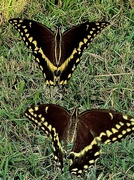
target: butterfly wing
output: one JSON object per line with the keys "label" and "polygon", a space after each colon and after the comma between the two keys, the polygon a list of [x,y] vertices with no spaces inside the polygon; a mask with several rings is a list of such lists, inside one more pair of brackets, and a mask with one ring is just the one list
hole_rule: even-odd
{"label": "butterfly wing", "polygon": [[94,164],[96,159],[98,158],[100,153],[98,143],[101,142],[105,144],[111,143],[115,141],[120,141],[120,140],[133,132],[134,132],[134,118],[124,115],[115,111],[109,110],[92,110],[82,113],[79,117],[79,121],[76,140],[73,147],[72,151],[70,155],[70,158],[72,162],[70,168],[70,172],[77,174],[77,175],[80,174],[89,167]]}
{"label": "butterfly wing", "polygon": [[60,79],[60,84],[66,84],[68,79],[72,76],[71,75],[78,64],[80,60],[83,50],[87,48],[89,44],[97,34],[99,34],[104,28],[110,24],[109,22],[87,22],[82,24],[81,24],[74,27],[68,30],[63,34],[61,44],[61,60],[60,62],[61,66],[57,69],[61,72]]}
{"label": "butterfly wing", "polygon": [[46,83],[53,82],[54,80],[54,72],[57,68],[55,62],[56,64],[55,57],[55,50],[54,52],[55,46],[55,36],[53,32],[47,27],[38,22],[26,19],[22,20],[23,19],[10,19],[9,22],[10,23],[13,25],[20,34],[22,38],[22,39],[27,47],[32,50],[36,60],[39,64],[39,66],[42,71],[46,81]]}
{"label": "butterfly wing", "polygon": [[46,104],[48,105],[43,104],[42,105],[32,106],[26,110],[25,115],[27,118],[33,122],[45,132],[45,134],[49,135],[51,137],[53,144],[54,155],[59,167],[62,169],[63,165],[63,151],[61,145],[61,140],[66,140],[68,123],[69,121],[69,117],[70,117],[68,112],[59,106],[58,105]]}

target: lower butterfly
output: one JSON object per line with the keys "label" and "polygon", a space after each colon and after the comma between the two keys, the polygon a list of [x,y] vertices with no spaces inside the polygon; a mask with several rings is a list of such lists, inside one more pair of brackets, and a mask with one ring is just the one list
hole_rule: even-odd
{"label": "lower butterfly", "polygon": [[57,29],[56,33],[55,33],[50,29],[46,26],[38,22],[32,20],[26,19],[21,19],[15,18],[9,20],[9,23],[11,23],[21,35],[22,39],[27,47],[33,51],[33,55],[35,56],[35,60],[38,62],[39,66],[42,71],[45,78],[45,80],[46,84],[51,85],[59,84],[62,85],[67,84],[67,82],[70,78],[77,65],[79,64],[81,55],[82,55],[83,50],[87,48],[89,43],[93,40],[95,36],[101,32],[104,28],[110,24],[110,23],[105,21],[103,22],[90,22],[88,21],[79,25],[73,27],[69,29],[62,34],[59,27]]}
{"label": "lower butterfly", "polygon": [[133,132],[134,132],[134,118],[112,110],[94,109],[88,110],[78,115],[78,110],[74,109],[73,113],[71,114],[66,110],[58,105],[50,104],[41,104],[43,105],[32,106],[26,110],[25,115],[27,117],[44,131],[44,133],[50,136],[53,144],[54,156],[58,165],[62,170],[63,166],[63,150],[61,144],[61,140],[65,143],[72,143],[73,145],[72,150],[68,157],[71,161],[70,167],[69,169],[70,173],[73,173],[77,175],[80,175],[90,167],[93,166],[100,154],[100,143],[109,144],[120,140]]}

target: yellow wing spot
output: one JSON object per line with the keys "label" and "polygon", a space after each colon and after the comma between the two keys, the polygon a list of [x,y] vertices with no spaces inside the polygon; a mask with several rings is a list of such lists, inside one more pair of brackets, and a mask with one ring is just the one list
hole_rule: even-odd
{"label": "yellow wing spot", "polygon": [[38,126],[41,126],[42,125],[41,122],[37,122]]}
{"label": "yellow wing spot", "polygon": [[36,119],[37,115],[38,114],[33,114]]}
{"label": "yellow wing spot", "polygon": [[87,43],[88,39],[84,38],[83,40],[85,44]]}
{"label": "yellow wing spot", "polygon": [[39,123],[37,119],[32,118],[33,121],[38,124]]}
{"label": "yellow wing spot", "polygon": [[73,64],[72,71],[74,71],[76,67],[75,64],[74,66]]}
{"label": "yellow wing spot", "polygon": [[55,158],[53,159],[58,160],[58,157],[56,156],[53,157]]}
{"label": "yellow wing spot", "polygon": [[93,31],[97,30],[95,29],[97,28],[92,28]]}
{"label": "yellow wing spot", "polygon": [[30,44],[27,42],[25,42],[26,46],[28,46]]}
{"label": "yellow wing spot", "polygon": [[92,35],[95,37],[97,34]]}
{"label": "yellow wing spot", "polygon": [[75,173],[76,170],[77,172],[78,168],[75,168],[71,170],[74,171],[73,173]]}
{"label": "yellow wing spot", "polygon": [[111,130],[113,133],[117,133],[118,131],[116,128],[112,128]]}
{"label": "yellow wing spot", "polygon": [[34,39],[33,43],[35,46],[36,48],[37,44],[37,41],[35,40]]}
{"label": "yellow wing spot", "polygon": [[80,55],[81,50],[79,46],[77,49],[77,50]]}
{"label": "yellow wing spot", "polygon": [[101,136],[100,138],[99,136],[95,138],[97,142],[98,140],[100,143],[101,140]]}
{"label": "yellow wing spot", "polygon": [[31,38],[28,38],[31,43],[33,41],[33,37],[29,37]]}
{"label": "yellow wing spot", "polygon": [[20,28],[21,24],[17,24],[18,28]]}
{"label": "yellow wing spot", "polygon": [[29,22],[29,26],[31,27],[32,23],[33,22]]}
{"label": "yellow wing spot", "polygon": [[111,141],[112,140],[108,139],[103,143],[107,144],[111,142]]}
{"label": "yellow wing spot", "polygon": [[129,128],[127,128],[126,131],[129,132],[132,130]]}
{"label": "yellow wing spot", "polygon": [[27,27],[25,25],[21,27],[25,29]]}
{"label": "yellow wing spot", "polygon": [[56,130],[53,126],[52,130],[54,131],[54,134],[56,134]]}
{"label": "yellow wing spot", "polygon": [[89,27],[89,25],[86,25],[86,31],[88,31]]}
{"label": "yellow wing spot", "polygon": [[[21,23],[24,21],[20,19],[18,22]],[[16,21],[17,23],[17,20]]]}
{"label": "yellow wing spot", "polygon": [[128,120],[128,116],[127,115],[123,115],[123,118],[126,120]]}
{"label": "yellow wing spot", "polygon": [[44,130],[47,135],[50,133],[43,127]]}
{"label": "yellow wing spot", "polygon": [[106,130],[106,133],[109,138],[112,134],[113,133],[109,130]]}
{"label": "yellow wing spot", "polygon": [[76,60],[76,62],[77,64],[80,60],[78,57]]}
{"label": "yellow wing spot", "polygon": [[82,170],[79,170],[78,173],[81,174],[82,172]]}
{"label": "yellow wing spot", "polygon": [[22,32],[19,34],[22,36],[25,34]]}
{"label": "yellow wing spot", "polygon": [[93,31],[91,31],[88,33],[93,34]]}
{"label": "yellow wing spot", "polygon": [[104,26],[105,28],[106,24],[105,22],[101,24],[103,25],[101,26]]}
{"label": "yellow wing spot", "polygon": [[84,169],[88,169],[90,167],[88,165],[84,165]]}
{"label": "yellow wing spot", "polygon": [[90,35],[87,36],[89,40],[91,37]]}
{"label": "yellow wing spot", "polygon": [[37,107],[36,105],[34,108],[35,111],[38,111],[39,109],[38,105]]}
{"label": "yellow wing spot", "polygon": [[41,128],[44,132],[45,131],[46,134],[48,134],[48,130],[47,132],[43,126],[41,126]]}
{"label": "yellow wing spot", "polygon": [[67,80],[66,81],[65,79],[64,84],[67,84]]}
{"label": "yellow wing spot", "polygon": [[119,124],[122,126],[125,124],[120,121]]}
{"label": "yellow wing spot", "polygon": [[117,139],[117,137],[115,137],[111,139],[113,140],[111,141],[116,141]]}
{"label": "yellow wing spot", "polygon": [[42,118],[42,114],[39,114],[38,117],[41,118]]}
{"label": "yellow wing spot", "polygon": [[47,127],[48,127],[48,122],[46,121],[42,124]]}
{"label": "yellow wing spot", "polygon": [[44,73],[43,75],[46,80],[46,74]]}
{"label": "yellow wing spot", "polygon": [[36,60],[39,64],[40,61],[39,58],[36,58]]}
{"label": "yellow wing spot", "polygon": [[60,85],[64,84],[64,81],[63,80],[59,82]]}
{"label": "yellow wing spot", "polygon": [[126,124],[128,127],[132,125],[130,123],[126,123]]}
{"label": "yellow wing spot", "polygon": [[[81,48],[81,47],[84,43],[81,41],[79,44],[79,48]],[[77,50],[78,50],[78,49],[77,48]],[[80,51],[81,51],[81,50],[80,49]]]}
{"label": "yellow wing spot", "polygon": [[118,124],[115,125],[117,129],[120,129],[122,127]]}
{"label": "yellow wing spot", "polygon": [[93,155],[96,156],[100,155],[100,152],[98,151]]}
{"label": "yellow wing spot", "polygon": [[[19,22],[16,20],[17,19],[13,20],[14,23]],[[12,21],[11,21],[11,22],[12,22]]]}
{"label": "yellow wing spot", "polygon": [[89,164],[94,164],[95,162],[95,160],[91,160],[90,159]]}
{"label": "yellow wing spot", "polygon": [[50,80],[49,83],[50,85],[54,85],[54,82]]}
{"label": "yellow wing spot", "polygon": [[33,113],[34,110],[31,108],[27,110],[31,113]]}
{"label": "yellow wing spot", "polygon": [[30,35],[28,32],[27,34],[24,35],[28,38]]}
{"label": "yellow wing spot", "polygon": [[28,31],[28,29],[24,29],[24,32],[27,33]]}
{"label": "yellow wing spot", "polygon": [[43,67],[41,65],[39,66],[42,71],[43,71]]}
{"label": "yellow wing spot", "polygon": [[97,27],[98,26],[101,24],[98,22],[95,23]]}
{"label": "yellow wing spot", "polygon": [[24,36],[23,38],[24,42],[26,39]]}
{"label": "yellow wing spot", "polygon": [[120,134],[118,136],[119,139],[123,137],[122,136],[124,135]]}
{"label": "yellow wing spot", "polygon": [[45,112],[48,113],[48,111],[49,107],[47,105],[45,108]]}
{"label": "yellow wing spot", "polygon": [[127,133],[124,129],[122,132],[123,135]]}
{"label": "yellow wing spot", "polygon": [[44,122],[45,120],[44,116],[43,118],[42,116],[41,121]]}
{"label": "yellow wing spot", "polygon": [[34,48],[34,53],[36,53],[39,49],[37,46]]}
{"label": "yellow wing spot", "polygon": [[32,117],[31,116],[32,121],[36,122],[37,124],[38,121]]}
{"label": "yellow wing spot", "polygon": [[109,114],[111,118],[112,121],[113,118],[113,114],[110,112]]}
{"label": "yellow wing spot", "polygon": [[68,80],[71,76],[71,72],[68,76]]}
{"label": "yellow wing spot", "polygon": [[30,115],[34,116],[34,112],[32,111],[31,110]]}
{"label": "yellow wing spot", "polygon": [[48,86],[49,82],[49,81],[47,80],[45,81]]}
{"label": "yellow wing spot", "polygon": [[133,132],[134,131],[134,127],[132,127]]}
{"label": "yellow wing spot", "polygon": [[52,126],[51,125],[52,124],[48,125],[48,128],[51,132]]}
{"label": "yellow wing spot", "polygon": [[101,139],[102,136],[106,136],[106,133],[102,132],[101,132],[99,136]]}

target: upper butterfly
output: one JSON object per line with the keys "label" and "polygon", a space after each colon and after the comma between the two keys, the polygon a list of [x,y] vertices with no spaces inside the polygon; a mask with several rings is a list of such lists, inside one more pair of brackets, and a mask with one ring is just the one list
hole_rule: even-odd
{"label": "upper butterfly", "polygon": [[59,84],[64,85],[62,84],[67,84],[67,82],[70,78],[72,74],[72,73],[78,64],[80,60],[80,58],[84,49],[86,49],[88,45],[96,35],[100,33],[104,28],[110,24],[109,22],[86,22],[82,24],[75,26],[61,34],[60,28],[58,26],[56,33],[52,31],[47,27],[38,22],[26,19],[22,20],[23,19],[10,19],[9,22],[10,23],[15,27],[22,37],[23,41],[25,42],[26,46],[32,50],[36,60],[39,64],[39,66],[42,71],[45,78],[46,85],[47,84],[52,85]]}
{"label": "upper butterfly", "polygon": [[102,143],[107,144],[112,143],[116,141],[120,141],[121,139],[134,132],[134,118],[124,115],[121,113],[112,110],[96,109],[89,110],[79,114],[76,108],[72,114],[71,114],[66,110],[60,106],[52,104],[41,104],[43,105],[32,106],[26,110],[25,115],[33,122],[43,130],[46,134],[50,135],[52,140],[55,159],[58,163],[58,165],[62,170],[63,166],[63,156],[64,158],[63,150],[61,144],[62,140],[66,146],[67,142],[69,142],[74,145],[68,158],[71,159],[71,164],[69,170],[72,173],[79,175],[90,167],[93,166],[96,160],[100,154],[100,148],[99,144]]}

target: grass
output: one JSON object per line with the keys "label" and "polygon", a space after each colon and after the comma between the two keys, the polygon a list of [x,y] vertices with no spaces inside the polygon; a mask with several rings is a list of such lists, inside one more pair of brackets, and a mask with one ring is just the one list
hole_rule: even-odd
{"label": "grass", "polygon": [[[115,109],[126,114],[134,116],[134,79],[133,75],[134,69],[134,36],[133,32],[134,26],[134,9],[131,2],[121,3],[118,1],[89,1],[78,1],[80,0],[62,2],[62,7],[53,4],[54,1],[28,1],[20,0],[16,2],[15,0],[7,1],[1,0],[2,4],[1,8],[0,50],[0,109],[0,179],[12,179],[16,180],[31,179],[56,179],[60,180],[65,179],[72,179],[68,171],[68,161],[65,163],[63,175],[58,171],[54,162],[51,147],[51,142],[47,137],[43,136],[43,132],[41,131],[28,121],[24,115],[25,108],[34,103],[52,103],[61,105],[72,112],[74,107],[78,107],[80,112],[90,108],[96,108]],[[91,21],[98,20],[108,20],[112,24],[104,30],[102,34],[96,37],[83,54],[81,61],[65,88],[64,93],[60,87],[48,87],[44,84],[44,80],[42,74],[31,53],[25,46],[17,32],[8,23],[8,18],[19,17],[37,20],[53,29],[56,24],[62,24],[62,29],[65,30],[72,26],[80,23],[87,18]],[[128,137],[120,143],[115,143],[111,145],[102,146],[102,154],[98,160],[95,167],[88,172],[82,179],[119,180],[125,179],[130,180],[134,179],[134,144],[133,135]]]}

